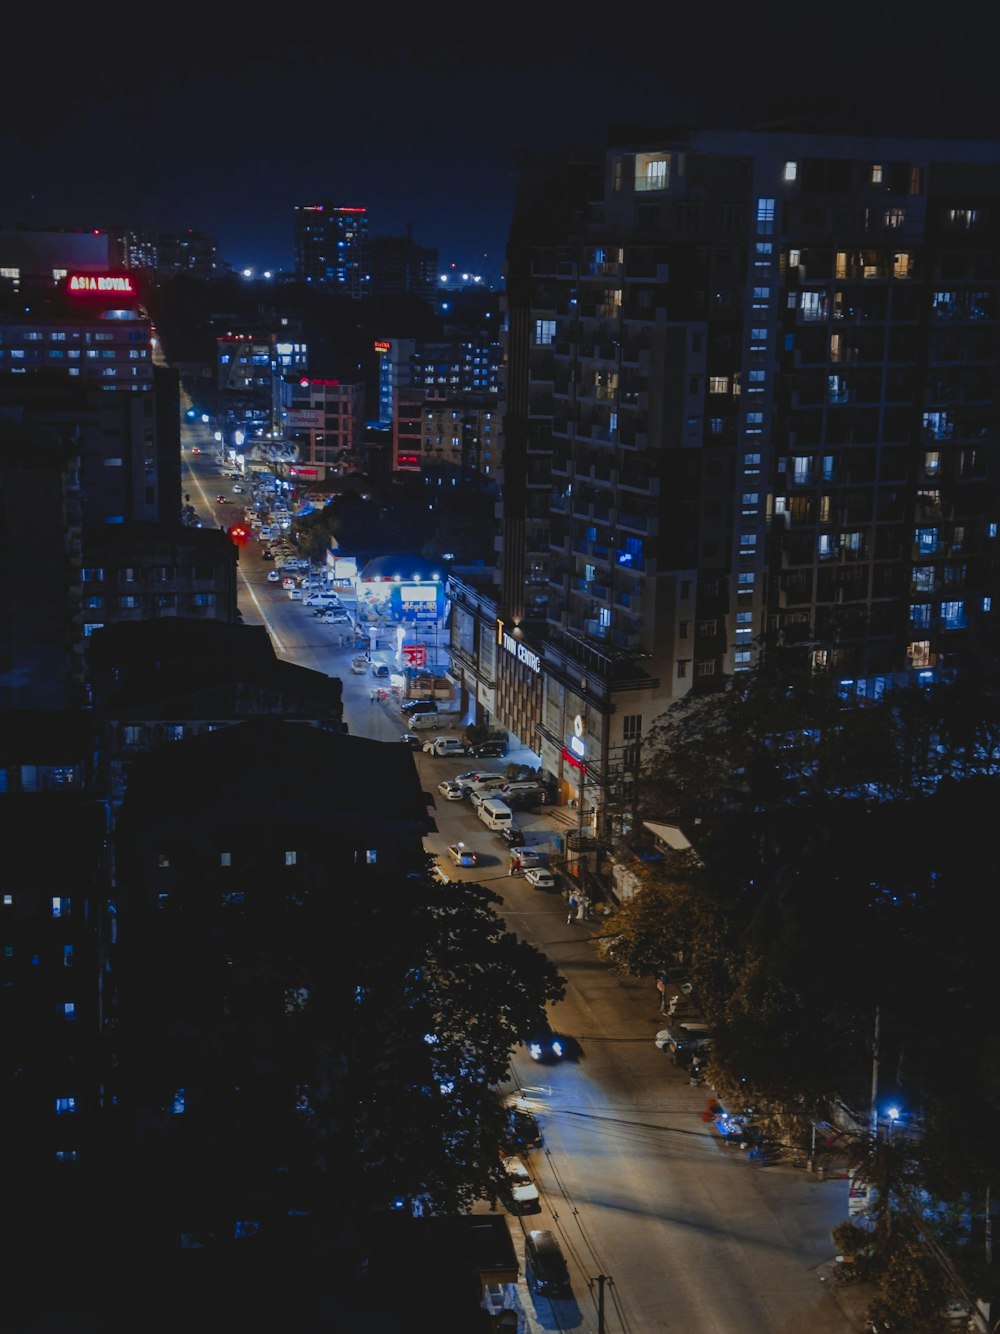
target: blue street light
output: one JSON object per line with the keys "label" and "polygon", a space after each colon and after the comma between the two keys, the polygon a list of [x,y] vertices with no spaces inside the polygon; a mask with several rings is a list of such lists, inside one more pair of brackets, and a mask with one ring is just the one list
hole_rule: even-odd
{"label": "blue street light", "polygon": [[895,1106],[891,1106],[885,1110],[889,1123],[889,1138],[891,1140],[894,1127],[901,1114],[899,1108]]}

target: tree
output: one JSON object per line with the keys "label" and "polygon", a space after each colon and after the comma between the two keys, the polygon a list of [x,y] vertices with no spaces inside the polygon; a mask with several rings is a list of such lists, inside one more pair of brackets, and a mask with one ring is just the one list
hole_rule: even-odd
{"label": "tree", "polygon": [[493,1087],[505,1074],[512,1048],[540,1025],[546,1005],[563,995],[563,983],[550,960],[506,930],[495,909],[500,897],[477,884],[437,884],[424,871],[399,878],[363,874],[361,868],[291,899],[273,886],[246,876],[238,893],[174,903],[133,934],[123,958],[122,1076],[133,1112],[136,1149],[122,1166],[123,1217],[143,1217],[158,1236],[218,1225],[223,1220],[304,1208],[335,1232],[344,1218],[386,1208],[394,1197],[421,1199],[432,1211],[456,1211],[498,1191],[501,1109]]}

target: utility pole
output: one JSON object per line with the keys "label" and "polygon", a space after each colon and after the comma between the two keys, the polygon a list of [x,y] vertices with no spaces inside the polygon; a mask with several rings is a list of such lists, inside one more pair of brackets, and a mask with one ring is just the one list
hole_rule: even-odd
{"label": "utility pole", "polygon": [[613,1279],[600,1273],[592,1282],[596,1281],[598,1285],[598,1334],[605,1334],[605,1305],[604,1300],[606,1283],[613,1285]]}
{"label": "utility pole", "polygon": [[873,1139],[877,1141],[878,1135],[878,1108],[877,1104],[878,1090],[879,1060],[880,1032],[880,1009],[877,1005],[875,1012],[872,1071],[871,1114],[871,1127]]}

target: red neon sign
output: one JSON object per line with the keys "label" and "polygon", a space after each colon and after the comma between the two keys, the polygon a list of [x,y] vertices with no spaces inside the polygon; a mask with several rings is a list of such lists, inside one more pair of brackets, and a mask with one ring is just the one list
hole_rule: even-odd
{"label": "red neon sign", "polygon": [[391,348],[391,342],[386,340],[375,340],[374,345],[374,350],[381,352],[388,352]]}
{"label": "red neon sign", "polygon": [[338,379],[314,378],[302,377],[299,382],[300,387],[317,386],[339,387],[341,383]]}
{"label": "red neon sign", "polygon": [[121,294],[134,295],[135,291],[130,276],[122,274],[73,274],[68,277],[67,290],[74,293]]}

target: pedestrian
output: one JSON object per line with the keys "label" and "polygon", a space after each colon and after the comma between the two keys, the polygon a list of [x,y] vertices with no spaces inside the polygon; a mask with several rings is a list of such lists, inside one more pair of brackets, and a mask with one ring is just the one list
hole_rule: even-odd
{"label": "pedestrian", "polygon": [[571,893],[568,902],[567,925],[576,920],[577,900],[575,895]]}
{"label": "pedestrian", "polygon": [[576,920],[581,922],[585,920],[587,916],[589,905],[589,899],[585,894],[581,893],[577,900],[577,909]]}
{"label": "pedestrian", "polygon": [[370,701],[375,703],[376,697],[376,692],[373,688],[370,692]]}

